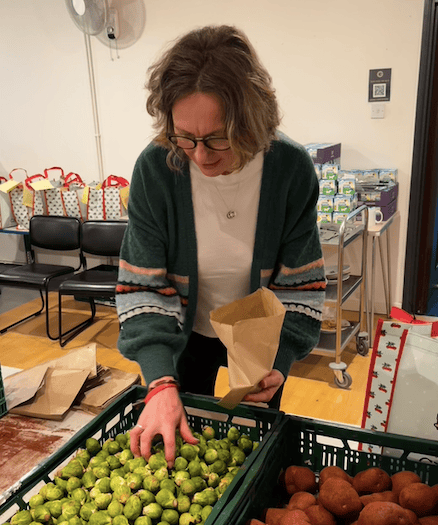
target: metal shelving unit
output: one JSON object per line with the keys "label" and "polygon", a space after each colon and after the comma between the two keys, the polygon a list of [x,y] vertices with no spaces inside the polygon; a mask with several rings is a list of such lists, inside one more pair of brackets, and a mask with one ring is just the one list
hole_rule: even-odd
{"label": "metal shelving unit", "polygon": [[[343,222],[339,225],[330,224],[321,226],[320,230],[321,236],[321,245],[326,246],[337,246],[338,272],[336,284],[327,285],[325,304],[336,307],[336,330],[332,333],[321,332],[319,343],[312,353],[319,355],[334,356],[334,361],[329,364],[334,373],[334,380],[337,387],[345,389],[352,385],[352,379],[347,370],[347,364],[341,361],[341,356],[344,349],[355,337],[358,354],[365,356],[369,350],[369,334],[368,327],[366,282],[367,238],[368,210],[366,206],[361,206],[346,216]],[[344,253],[346,248],[355,241],[362,241],[361,275],[350,275],[343,281]],[[357,322],[351,322],[349,327],[342,329],[342,318],[343,304],[358,289],[360,294],[359,307],[359,318]],[[357,215],[362,215],[363,222],[356,221]]]}

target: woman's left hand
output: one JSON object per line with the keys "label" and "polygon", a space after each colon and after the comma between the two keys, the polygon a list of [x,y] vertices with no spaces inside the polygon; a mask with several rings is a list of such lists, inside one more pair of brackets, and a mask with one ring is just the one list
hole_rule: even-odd
{"label": "woman's left hand", "polygon": [[260,390],[256,393],[247,394],[242,401],[253,402],[262,402],[266,403],[270,401],[276,392],[281,386],[284,383],[285,379],[282,373],[278,370],[274,369],[264,378],[259,382],[258,386]]}

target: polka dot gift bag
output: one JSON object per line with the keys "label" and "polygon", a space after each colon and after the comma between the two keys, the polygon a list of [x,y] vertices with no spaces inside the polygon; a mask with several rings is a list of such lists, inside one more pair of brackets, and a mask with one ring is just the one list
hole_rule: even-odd
{"label": "polka dot gift bag", "polygon": [[129,182],[125,179],[121,177],[110,175],[102,184],[95,187],[88,187],[87,206],[87,220],[120,220],[126,213],[126,207],[124,203],[124,194],[129,188]]}

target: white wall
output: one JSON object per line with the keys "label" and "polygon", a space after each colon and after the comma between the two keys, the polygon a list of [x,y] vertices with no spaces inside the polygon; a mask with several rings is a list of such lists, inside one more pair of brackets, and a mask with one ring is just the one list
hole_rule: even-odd
{"label": "white wall", "polygon": [[[98,96],[105,175],[114,174],[129,178],[136,158],[152,136],[151,121],[145,110],[146,93],[143,87],[146,69],[169,41],[196,26],[225,23],[239,26],[248,34],[273,78],[284,117],[282,129],[299,142],[342,142],[342,168],[398,168],[400,186],[399,205],[402,214],[392,248],[394,287],[394,302],[401,304],[406,233],[423,8],[422,0],[278,0],[274,3],[263,0],[193,0],[186,2],[171,0],[147,0],[145,31],[133,46],[119,50],[120,59],[111,60],[110,49],[94,38],[92,43]],[[98,178],[98,168],[83,35],[72,22],[62,0],[1,0],[0,5],[0,107],[1,132],[0,147],[0,175],[7,175],[14,167],[24,167],[31,175],[53,166],[80,173],[87,183]],[[392,68],[392,90],[384,120],[371,120],[368,100],[368,70],[377,68]],[[21,254],[15,246],[18,236],[0,235],[0,260],[12,260]],[[382,302],[380,293],[377,299],[377,311]],[[129,4],[128,0],[118,0],[118,4]]]}

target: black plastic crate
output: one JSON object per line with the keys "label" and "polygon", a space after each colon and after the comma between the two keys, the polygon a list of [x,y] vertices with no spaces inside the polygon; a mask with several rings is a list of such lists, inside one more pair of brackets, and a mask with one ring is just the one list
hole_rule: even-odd
{"label": "black plastic crate", "polygon": [[[279,489],[278,481],[281,473],[290,465],[307,466],[317,474],[326,466],[336,465],[348,472],[351,476],[370,467],[380,467],[390,475],[402,470],[409,470],[417,473],[423,482],[433,485],[438,483],[438,442],[392,434],[378,433],[360,429],[293,416],[285,416],[281,425],[274,430],[273,437],[263,448],[246,473],[245,477],[241,478],[230,488],[229,499],[232,503],[224,508],[213,525],[243,525],[251,518],[262,519],[263,510],[284,504],[284,492]],[[372,444],[384,447],[382,454],[366,452],[367,444]],[[364,450],[358,450],[362,444]]]}
{"label": "black plastic crate", "polygon": [[[134,426],[144,405],[136,403],[147,395],[146,387],[134,386],[89,423],[63,446],[24,478],[4,496],[5,502],[0,501],[0,524],[8,521],[15,512],[27,508],[30,497],[38,492],[43,485],[51,481],[59,468],[68,462],[78,449],[84,448],[86,439],[93,436],[102,443],[109,438],[114,438],[117,434],[126,432]],[[181,398],[186,410],[189,424],[194,430],[199,432],[206,426],[211,426],[215,429],[217,438],[225,438],[229,428],[234,426],[260,444],[247,458],[230,486],[214,506],[206,524],[212,524],[231,500],[233,492],[230,491],[235,483],[240,484],[246,473],[269,442],[275,430],[285,418],[284,413],[275,410],[242,404],[230,411],[221,407],[217,404],[218,399],[186,394],[181,394]]]}

